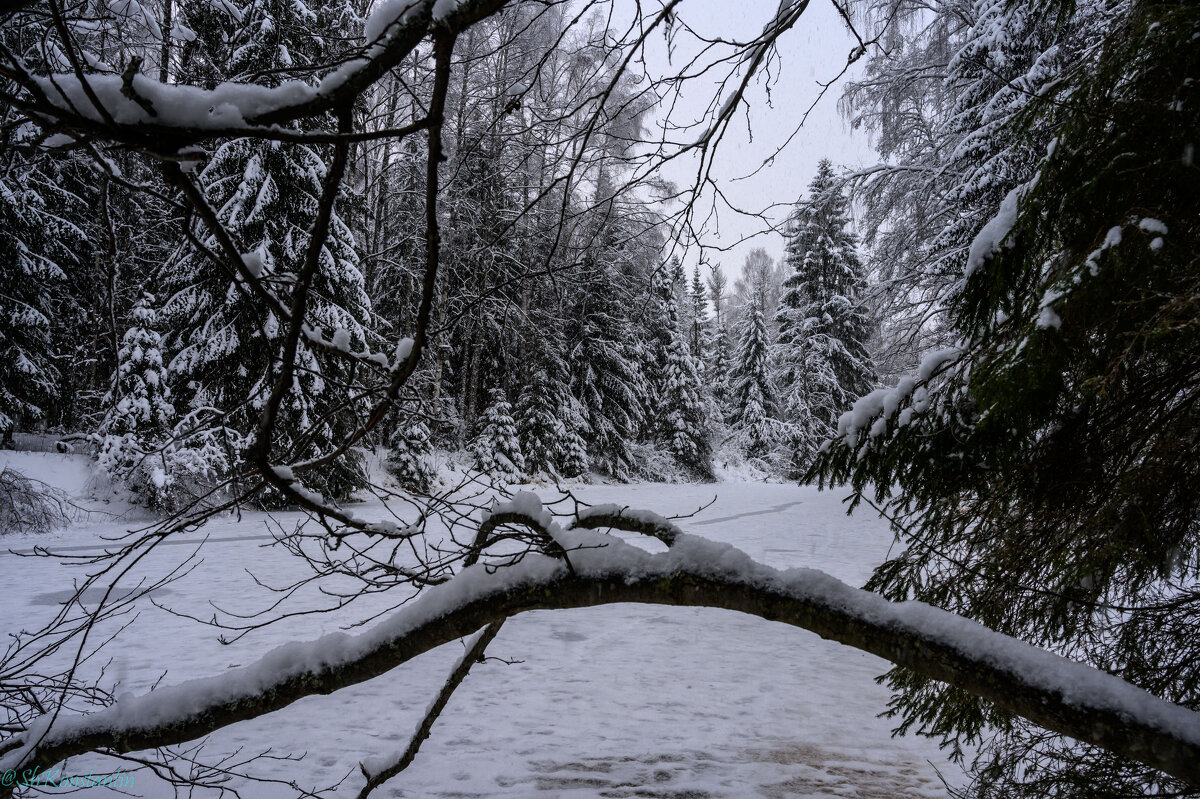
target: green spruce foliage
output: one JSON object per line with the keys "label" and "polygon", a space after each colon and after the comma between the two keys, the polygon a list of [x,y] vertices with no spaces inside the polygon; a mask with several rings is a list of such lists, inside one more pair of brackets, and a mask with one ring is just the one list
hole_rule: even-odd
{"label": "green spruce foliage", "polygon": [[[959,346],[927,357],[919,375],[860,400],[840,424],[841,437],[812,471],[823,484],[851,483],[860,499],[869,497],[891,517],[906,547],[877,570],[868,586],[893,599],[920,599],[1109,671],[1172,701],[1200,710],[1200,458],[1200,176],[1194,154],[1200,119],[1200,7],[1190,1],[1121,3],[1095,59],[1012,119],[1019,132],[1051,127],[1055,136],[1033,179],[1012,191],[971,245],[964,278],[949,303]],[[1193,796],[1195,792],[1141,766],[1004,716],[982,701],[897,668],[887,676],[897,694],[892,709],[903,724],[955,741],[984,736],[973,790],[978,796],[1068,797]]]}

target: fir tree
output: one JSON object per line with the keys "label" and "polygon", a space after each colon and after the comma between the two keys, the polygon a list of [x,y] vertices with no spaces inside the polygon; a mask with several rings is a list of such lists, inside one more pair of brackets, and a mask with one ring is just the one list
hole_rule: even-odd
{"label": "fir tree", "polygon": [[614,198],[612,180],[602,173],[595,195],[596,220],[584,243],[584,260],[581,284],[573,298],[568,334],[573,390],[581,405],[589,451],[596,466],[614,476],[625,476],[632,463],[628,447],[641,430],[645,414],[645,403],[649,390],[641,366],[647,358],[631,321],[630,297],[639,283],[644,286],[649,274],[645,266],[645,253],[651,249],[631,228],[637,217]]}
{"label": "fir tree", "polygon": [[698,360],[692,353],[688,344],[689,332],[681,327],[676,287],[680,283],[677,270],[662,269],[657,275],[655,288],[659,305],[655,315],[657,323],[657,366],[652,382],[655,390],[658,436],[679,464],[696,475],[707,478],[712,476],[710,433],[703,390],[699,375]]}
{"label": "fir tree", "polygon": [[688,342],[691,353],[697,360],[699,364],[703,365],[708,350],[706,338],[708,327],[708,300],[706,286],[701,278],[699,264],[693,268],[692,282],[690,287],[688,320],[690,324],[690,328],[688,332]]}
{"label": "fir tree", "polygon": [[9,150],[6,167],[0,174],[0,371],[0,431],[7,436],[19,420],[42,420],[55,396],[59,377],[51,335],[60,306],[58,300],[66,286],[66,270],[73,268],[87,251],[78,222],[83,217],[79,198],[62,188],[65,182],[53,164],[30,159]]}
{"label": "fir tree", "polygon": [[745,442],[746,456],[752,458],[767,458],[776,445],[776,399],[770,373],[769,336],[764,316],[757,303],[752,302],[747,310],[747,316],[743,326],[739,351],[731,376],[733,413],[731,422]]}
{"label": "fir tree", "polygon": [[469,448],[474,458],[474,468],[501,483],[516,483],[524,480],[526,467],[511,406],[508,402],[502,389],[494,389],[490,394],[490,402],[482,416],[480,431],[471,443]]}
{"label": "fir tree", "polygon": [[848,87],[845,102],[855,110],[854,125],[869,127],[883,163],[856,180],[856,195],[865,208],[861,228],[871,249],[870,270],[878,287],[871,298],[881,323],[876,350],[880,372],[897,377],[914,370],[923,353],[953,344],[955,333],[947,317],[947,300],[961,276],[972,239],[1013,188],[1029,180],[1054,134],[1054,120],[1023,115],[1031,127],[1019,132],[1012,120],[1097,48],[1097,32],[1118,5],[1100,0],[1080,0],[1073,14],[1060,14],[1049,4],[965,0],[928,6],[908,3],[876,5],[891,20],[914,12],[926,17],[918,27],[892,24],[888,42],[871,55],[866,77]]}
{"label": "fir tree", "polygon": [[[987,626],[1107,670],[1170,701],[1200,710],[1200,616],[1195,599],[1200,576],[1200,460],[1195,457],[1200,428],[1200,268],[1200,189],[1194,162],[1195,131],[1200,129],[1200,6],[1178,1],[1126,3],[1110,24],[1095,58],[1013,119],[1014,135],[1054,123],[1058,140],[1037,165],[1037,178],[1011,192],[968,249],[962,280],[948,307],[960,346],[928,357],[917,376],[863,400],[841,424],[842,435],[814,469],[824,483],[850,481],[860,499],[868,491],[894,522],[906,546],[876,571],[868,587],[896,600],[917,599],[974,618]],[[899,669],[888,680],[898,694],[891,706],[904,725],[921,726],[955,741],[988,735],[976,765],[976,795],[1031,797],[1193,796],[1197,792],[1146,767],[1007,717],[987,703]],[[1063,3],[1064,25],[1076,23]]]}
{"label": "fir tree", "polygon": [[782,412],[791,429],[790,474],[801,475],[823,442],[835,434],[837,420],[855,400],[872,389],[875,371],[866,347],[873,330],[862,300],[866,284],[852,235],[847,231],[846,200],[835,182],[831,163],[823,159],[809,188],[808,200],[798,204],[787,244],[787,262],[793,273],[786,279],[776,319],[779,331],[774,347],[775,383],[780,389]]}
{"label": "fir tree", "polygon": [[729,330],[729,315],[726,309],[727,295],[727,279],[721,267],[719,264],[712,266],[707,281],[707,287],[711,303],[714,310],[713,333],[706,373],[714,402],[722,419],[728,416],[730,399],[730,373],[732,354],[732,345]]}
{"label": "fir tree", "polygon": [[530,475],[545,474],[553,478],[578,476],[587,470],[586,445],[581,435],[583,424],[576,401],[570,394],[568,367],[558,351],[559,343],[549,319],[539,326],[533,341],[532,372],[522,389],[516,407],[516,417],[521,450],[525,457],[526,469]]}

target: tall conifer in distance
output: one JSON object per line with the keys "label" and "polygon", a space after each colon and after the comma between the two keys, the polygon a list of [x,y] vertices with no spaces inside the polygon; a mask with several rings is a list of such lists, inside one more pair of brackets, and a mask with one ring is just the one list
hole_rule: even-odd
{"label": "tall conifer in distance", "polygon": [[774,347],[775,381],[780,393],[782,412],[791,428],[789,475],[800,477],[823,442],[834,435],[838,418],[855,400],[872,390],[876,374],[866,346],[873,330],[863,299],[866,283],[853,236],[847,230],[846,199],[836,184],[831,163],[823,158],[809,187],[808,198],[797,205],[787,245],[787,263],[792,271],[786,279],[776,318],[779,332]]}
{"label": "tall conifer in distance", "polygon": [[728,281],[720,264],[713,264],[706,282],[709,298],[713,308],[713,332],[711,345],[709,349],[706,373],[714,403],[722,418],[728,417],[730,397],[730,374],[733,349],[730,333],[730,319],[727,294]]}
{"label": "tall conifer in distance", "polygon": [[690,306],[689,311],[689,321],[691,326],[688,332],[688,342],[691,352],[702,368],[709,349],[708,344],[709,332],[708,299],[706,287],[701,277],[699,264],[693,268],[692,280],[689,293]]}
{"label": "tall conifer in distance", "polygon": [[712,476],[712,452],[704,391],[699,375],[698,358],[693,355],[688,342],[690,332],[681,325],[677,288],[682,284],[682,271],[668,265],[655,274],[652,291],[657,304],[653,319],[656,335],[657,364],[651,379],[657,403],[657,436],[680,465],[696,476],[708,479]]}
{"label": "tall conifer in distance", "polygon": [[515,416],[526,470],[530,476],[542,474],[552,477],[574,477],[587,470],[586,445],[581,434],[584,429],[577,402],[570,394],[569,371],[562,353],[563,343],[556,319],[540,318],[534,328],[535,334],[529,344],[528,372],[516,404]]}
{"label": "tall conifer in distance", "polygon": [[741,330],[740,344],[731,375],[731,400],[733,408],[731,422],[745,443],[745,455],[750,458],[767,458],[777,444],[776,435],[777,402],[770,371],[770,342],[766,322],[758,302],[750,301]]}
{"label": "tall conifer in distance", "polygon": [[571,365],[573,393],[579,399],[593,462],[601,469],[615,476],[626,476],[632,463],[628,447],[642,428],[649,389],[640,364],[645,357],[630,317],[630,299],[636,286],[649,275],[642,272],[637,238],[625,205],[613,196],[615,189],[611,179],[602,171],[594,194],[592,227],[584,234],[581,282],[572,298],[567,327],[568,361]]}

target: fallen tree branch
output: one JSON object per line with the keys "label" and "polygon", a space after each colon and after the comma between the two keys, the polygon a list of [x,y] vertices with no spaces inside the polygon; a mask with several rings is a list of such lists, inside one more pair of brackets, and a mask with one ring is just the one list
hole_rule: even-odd
{"label": "fallen tree branch", "polygon": [[594,506],[579,512],[570,528],[593,530],[607,528],[639,533],[659,540],[668,546],[673,545],[677,537],[683,533],[679,528],[663,516],[647,511],[612,504]]}
{"label": "fallen tree branch", "polygon": [[649,553],[603,534],[562,530],[559,543],[572,551],[573,574],[561,559],[531,554],[514,566],[491,571],[480,564],[435,587],[371,631],[355,637],[339,634],[274,650],[257,664],[126,700],[95,714],[59,717],[50,731],[36,721],[23,736],[21,745],[0,758],[0,770],[49,769],[63,759],[97,749],[126,752],[177,744],[282,708],[308,695],[326,694],[380,675],[427,651],[522,612],[538,609],[569,609],[627,602],[729,609],[800,627],[970,692],[1046,728],[1152,766],[1191,785],[1200,787],[1200,714],[1168,702],[1108,674],[1039,649],[942,610],[917,602],[893,603],[812,569],[780,571],[758,564],[733,547],[685,534],[665,553]]}

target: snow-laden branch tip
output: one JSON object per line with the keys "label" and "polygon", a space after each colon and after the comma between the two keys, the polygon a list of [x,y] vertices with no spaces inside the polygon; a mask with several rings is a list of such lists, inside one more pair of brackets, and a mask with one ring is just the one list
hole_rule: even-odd
{"label": "snow-laden branch tip", "polygon": [[457,30],[498,11],[509,0],[393,0],[383,4],[368,17],[365,28],[367,43],[360,53],[346,59],[314,83],[291,79],[273,87],[239,82],[223,82],[211,89],[160,82],[139,74],[65,72],[29,77],[28,91],[45,101],[37,106],[38,113],[53,113],[65,120],[75,118],[102,125],[124,127],[145,126],[195,133],[209,131],[229,132],[243,130],[249,133],[324,113],[353,100],[408,55],[434,26]]}

